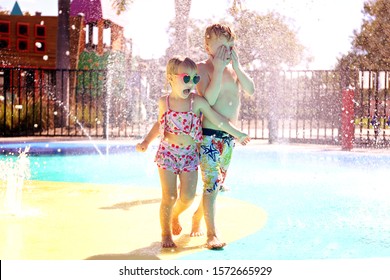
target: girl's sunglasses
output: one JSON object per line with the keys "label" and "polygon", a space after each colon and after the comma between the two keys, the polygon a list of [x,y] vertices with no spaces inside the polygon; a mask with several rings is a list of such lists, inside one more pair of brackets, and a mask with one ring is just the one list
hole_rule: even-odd
{"label": "girl's sunglasses", "polygon": [[[187,74],[183,73],[184,74],[178,74],[176,75],[182,77],[184,83],[189,83],[191,81],[191,77]],[[199,75],[195,75],[192,79],[193,83],[196,84],[200,81],[200,77]]]}

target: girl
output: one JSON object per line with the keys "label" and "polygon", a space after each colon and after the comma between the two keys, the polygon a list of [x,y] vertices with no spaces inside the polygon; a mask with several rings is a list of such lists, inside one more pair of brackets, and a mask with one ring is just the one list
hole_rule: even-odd
{"label": "girl", "polygon": [[[162,190],[162,199],[160,207],[160,221],[162,233],[162,247],[167,248],[177,247],[172,238],[172,234],[179,234],[182,229],[178,219],[179,215],[190,206],[195,196],[198,176],[199,155],[197,144],[202,141],[202,127],[200,117],[201,113],[222,130],[236,137],[241,144],[245,145],[250,141],[250,137],[234,128],[227,119],[215,112],[210,106],[206,99],[192,92],[195,85],[199,82],[200,78],[197,74],[197,67],[195,62],[188,58],[174,57],[168,61],[166,72],[167,79],[172,89],[171,94],[161,97],[158,102],[159,110],[158,125],[154,126],[142,143],[137,144],[136,151],[145,151],[152,140],[160,133],[161,141],[155,159],[158,167]],[[177,199],[177,180],[178,176],[180,181],[180,190],[179,199]]]}

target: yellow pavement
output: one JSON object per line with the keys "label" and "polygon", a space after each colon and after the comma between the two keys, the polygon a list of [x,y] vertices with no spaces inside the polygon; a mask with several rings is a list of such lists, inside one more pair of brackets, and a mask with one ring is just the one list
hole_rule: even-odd
{"label": "yellow pavement", "polygon": [[[1,233],[0,238],[0,259],[35,260],[65,260],[96,259],[113,260],[138,259],[173,259],[202,250],[208,250],[204,247],[205,237],[190,237],[191,223],[191,217],[199,203],[200,196],[197,196],[193,204],[180,218],[183,229],[182,234],[174,239],[179,248],[173,249],[161,249],[160,242],[159,207],[161,194],[158,188],[151,189],[129,186],[88,184],[84,183],[65,183],[41,181],[27,181],[23,191],[23,208],[19,215],[0,214]],[[228,243],[240,239],[261,229],[266,222],[266,213],[261,208],[245,202],[220,195],[218,198],[217,223],[222,239]],[[0,207],[3,207],[5,187],[1,187],[0,192]]]}

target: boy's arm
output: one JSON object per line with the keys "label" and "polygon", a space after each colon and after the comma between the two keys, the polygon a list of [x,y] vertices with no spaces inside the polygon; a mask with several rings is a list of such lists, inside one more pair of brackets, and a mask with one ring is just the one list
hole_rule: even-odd
{"label": "boy's arm", "polygon": [[198,97],[197,103],[198,101],[200,105],[200,107],[199,105],[201,111],[205,116],[205,117],[222,130],[232,135],[237,138],[239,142],[243,145],[245,145],[250,141],[250,137],[246,134],[240,131],[236,128],[233,125],[229,120],[218,113],[212,109],[209,103],[202,97]]}
{"label": "boy's arm", "polygon": [[221,88],[222,79],[224,70],[227,64],[227,58],[226,49],[221,46],[218,50],[215,56],[212,60],[213,66],[213,71],[210,76],[210,78],[204,66],[200,66],[201,81],[197,87],[198,92],[203,96],[204,96],[211,106],[213,106],[218,98]]}
{"label": "boy's arm", "polygon": [[239,62],[238,56],[235,50],[233,48],[232,53],[232,66],[237,75],[238,80],[241,86],[241,87],[247,94],[252,95],[254,94],[255,87],[253,81],[249,76],[242,68]]}

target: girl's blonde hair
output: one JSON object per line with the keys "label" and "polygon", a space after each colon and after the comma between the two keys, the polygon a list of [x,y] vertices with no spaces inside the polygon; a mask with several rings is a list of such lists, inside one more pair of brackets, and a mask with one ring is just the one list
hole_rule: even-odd
{"label": "girl's blonde hair", "polygon": [[178,74],[178,69],[180,65],[182,65],[186,68],[188,68],[192,70],[197,70],[197,66],[195,62],[191,59],[187,57],[177,56],[175,56],[169,60],[167,64],[166,71],[167,79],[169,74]]}
{"label": "girl's blonde hair", "polygon": [[235,34],[229,26],[224,24],[216,23],[217,24],[213,24],[207,27],[205,31],[205,44],[207,45],[212,37],[213,37],[213,34],[216,38],[220,38],[222,36],[226,38],[228,42],[229,41],[237,39]]}

